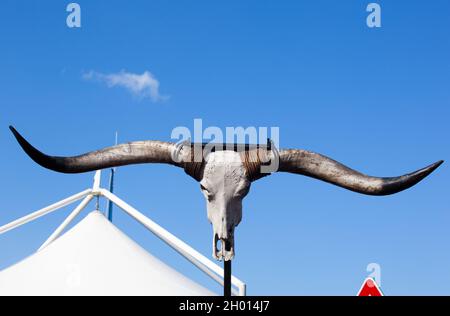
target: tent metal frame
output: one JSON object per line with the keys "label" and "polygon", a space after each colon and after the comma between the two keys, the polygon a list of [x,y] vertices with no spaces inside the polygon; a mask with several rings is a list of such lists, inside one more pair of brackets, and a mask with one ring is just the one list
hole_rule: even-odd
{"label": "tent metal frame", "polygon": [[[120,208],[127,214],[141,224],[156,236],[207,275],[222,286],[224,286],[224,269],[219,266],[196,250],[137,210],[114,194],[100,186],[101,176],[100,170],[95,173],[93,187],[87,189],[32,213],[20,218],[0,227],[0,235],[58,210],[80,200],[81,202],[67,217],[40,247],[37,251],[41,251],[58,238],[62,233],[72,222],[88,205],[92,199],[103,197]],[[235,276],[231,276],[231,283],[233,287],[232,291],[233,295],[242,296],[246,296],[246,284]]]}

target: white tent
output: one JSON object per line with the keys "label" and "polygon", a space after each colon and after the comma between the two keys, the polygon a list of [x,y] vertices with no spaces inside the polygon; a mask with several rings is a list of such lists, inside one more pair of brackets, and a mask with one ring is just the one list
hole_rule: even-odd
{"label": "white tent", "polygon": [[45,248],[22,261],[0,272],[0,295],[180,295],[213,295],[215,294],[184,276],[156,258],[133,241],[106,219],[102,213],[95,211],[88,215],[69,231]]}
{"label": "white tent", "polygon": [[[65,234],[60,236],[74,219],[87,207],[92,199],[102,197],[107,199],[140,223],[151,232],[219,284],[224,285],[224,270],[203,255],[109,191],[100,187],[101,172],[97,170],[92,187],[0,227],[0,235],[60,209],[82,199],[82,201],[41,246],[37,252],[24,260],[0,272],[0,295],[149,295],[202,296],[215,294],[176,271],[146,251],[124,234],[101,213],[97,211],[92,212]],[[246,292],[246,284],[234,276],[231,276],[232,292],[236,295],[244,296]]]}

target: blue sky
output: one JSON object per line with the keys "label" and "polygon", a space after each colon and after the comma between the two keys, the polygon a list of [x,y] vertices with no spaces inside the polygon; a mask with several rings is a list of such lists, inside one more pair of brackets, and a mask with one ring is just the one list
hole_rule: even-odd
{"label": "blue sky", "polygon": [[[67,175],[51,172],[36,165],[21,151],[7,128],[11,123],[39,148],[51,154],[72,155],[113,144],[116,130],[120,141],[151,139],[170,141],[171,130],[177,126],[193,127],[194,118],[202,118],[204,126],[279,126],[281,147],[304,148],[325,154],[365,173],[381,176],[399,175],[422,167],[440,159],[449,160],[450,70],[450,3],[446,1],[378,1],[382,9],[382,28],[371,29],[366,26],[366,7],[369,1],[94,1],[78,1],[82,10],[82,28],[70,30],[66,25],[66,1],[7,1],[2,1],[0,13],[0,147],[1,196],[0,225],[90,186],[93,174]],[[446,162],[437,171],[413,188],[393,196],[383,197],[362,196],[309,178],[287,174],[276,174],[253,184],[249,195],[244,202],[243,220],[236,231],[236,257],[233,268],[235,275],[248,283],[248,293],[254,295],[355,295],[366,275],[366,266],[373,261],[381,265],[383,291],[388,295],[450,295],[449,208],[448,180],[450,173]],[[160,165],[143,165],[119,168],[115,193],[206,255],[210,257],[212,230],[206,218],[205,202],[196,182],[184,175],[182,170]],[[4,268],[32,253],[70,212],[69,208],[0,237],[0,268]],[[153,253],[206,286],[220,292],[218,287],[132,220],[116,210],[115,223],[130,236]],[[168,98],[159,101],[137,96],[120,87],[109,87],[106,79],[85,80],[88,72],[105,75],[123,72],[142,74],[146,71],[159,81],[159,94]]]}

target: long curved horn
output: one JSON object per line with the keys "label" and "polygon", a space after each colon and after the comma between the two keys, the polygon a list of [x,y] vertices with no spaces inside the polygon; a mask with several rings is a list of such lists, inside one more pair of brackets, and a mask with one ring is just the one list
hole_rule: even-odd
{"label": "long curved horn", "polygon": [[387,177],[383,178],[368,176],[349,168],[342,164],[325,156],[304,150],[296,150],[291,149],[280,151],[279,171],[300,174],[321,180],[344,188],[356,192],[369,195],[390,195],[402,191],[411,187],[416,184],[427,176],[442,164],[442,160],[415,172],[397,177]]}
{"label": "long curved horn", "polygon": [[10,129],[23,149],[35,162],[44,167],[58,172],[67,173],[82,173],[107,168],[132,164],[151,163],[164,163],[179,166],[181,166],[172,159],[172,153],[175,148],[175,144],[166,142],[154,141],[141,141],[122,144],[87,153],[82,155],[71,157],[63,157],[49,156],[41,152],[35,148],[16,131],[11,125]]}

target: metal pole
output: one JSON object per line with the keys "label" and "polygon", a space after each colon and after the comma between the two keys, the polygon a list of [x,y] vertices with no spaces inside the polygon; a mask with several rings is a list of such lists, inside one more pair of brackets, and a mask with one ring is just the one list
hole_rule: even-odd
{"label": "metal pole", "polygon": [[[114,191],[114,179],[116,168],[112,168],[111,170],[109,182],[109,190],[112,194]],[[107,217],[110,222],[112,222],[113,218],[113,205],[112,201],[108,199],[107,210]],[[115,135],[115,145],[119,144],[118,143],[118,133],[116,130]]]}
{"label": "metal pole", "polygon": [[[228,261],[224,259],[224,297],[231,297],[232,295],[232,284],[231,280],[232,272],[232,260],[228,260]],[[224,242],[226,243],[222,245],[223,248],[224,246],[226,251],[230,251],[231,250],[231,246],[229,242]]]}
{"label": "metal pole", "polygon": [[231,289],[231,279],[232,271],[231,273],[232,261],[230,260],[228,261],[224,261],[224,297],[231,297],[232,294]]}
{"label": "metal pole", "polygon": [[[112,222],[113,218],[113,203],[109,200],[108,199],[107,213],[108,211],[107,217],[110,222]],[[115,170],[113,167],[111,170],[110,177],[109,186],[109,190],[112,194],[114,190],[114,180]]]}
{"label": "metal pole", "polygon": [[38,252],[45,248],[46,247],[60,236],[60,235],[75,218],[78,214],[80,214],[93,198],[93,195],[88,195],[74,210],[64,221],[52,234],[42,245],[38,250]]}
{"label": "metal pole", "polygon": [[8,231],[16,228],[34,220],[64,207],[87,196],[92,193],[92,189],[88,189],[56,203],[37,211],[14,221],[1,227],[0,228],[0,234],[6,233]]}

